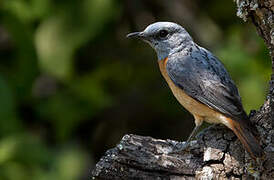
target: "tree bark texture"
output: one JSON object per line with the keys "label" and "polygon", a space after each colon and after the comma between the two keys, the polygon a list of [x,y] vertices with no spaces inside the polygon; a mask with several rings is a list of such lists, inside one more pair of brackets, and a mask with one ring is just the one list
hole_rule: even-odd
{"label": "tree bark texture", "polygon": [[274,139],[274,132],[273,128],[274,122],[274,30],[274,0],[236,0],[238,10],[237,15],[245,21],[250,19],[255,26],[259,35],[263,38],[269,51],[272,62],[272,74],[270,84],[269,93],[264,104],[258,111],[253,111],[250,115],[250,119],[257,127],[260,137],[262,146],[266,154],[265,159],[258,162],[253,161],[243,148],[236,136],[226,127],[219,125],[212,126],[204,130],[197,136],[197,140],[191,142],[190,148],[186,151],[176,152],[185,142],[178,142],[171,140],[162,140],[135,135],[125,135],[116,147],[107,151],[92,171],[92,179],[193,179],[274,179],[274,147],[273,143]]}

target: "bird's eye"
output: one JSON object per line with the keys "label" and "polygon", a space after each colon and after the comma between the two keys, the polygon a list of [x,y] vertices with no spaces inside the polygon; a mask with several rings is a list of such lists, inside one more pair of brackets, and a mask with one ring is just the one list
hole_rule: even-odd
{"label": "bird's eye", "polygon": [[164,38],[168,35],[168,31],[166,30],[160,30],[159,32],[159,36],[162,38]]}

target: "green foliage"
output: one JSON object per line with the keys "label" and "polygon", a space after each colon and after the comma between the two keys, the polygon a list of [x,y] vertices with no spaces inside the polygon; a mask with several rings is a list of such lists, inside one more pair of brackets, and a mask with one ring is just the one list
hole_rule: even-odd
{"label": "green foliage", "polygon": [[0,121],[0,135],[3,136],[18,132],[19,131],[20,131],[22,125],[20,121],[18,119],[15,108],[14,101],[11,90],[11,88],[9,88],[6,82],[2,79],[0,79],[0,99],[1,97],[0,106],[0,119],[2,119],[2,121]]}
{"label": "green foliage", "polygon": [[66,79],[71,77],[73,72],[73,57],[76,50],[82,45],[96,36],[106,23],[116,16],[116,11],[118,10],[113,2],[108,0],[86,0],[84,1],[73,1],[61,6],[60,8],[52,13],[50,17],[43,20],[37,29],[35,35],[35,43],[39,59],[39,63],[42,69],[62,79]]}
{"label": "green foliage", "polygon": [[[159,8],[158,12],[152,7],[159,7],[158,1],[150,2],[133,1],[136,6],[130,5],[126,1],[108,0],[55,1],[51,0],[2,0],[0,4],[0,141],[0,179],[44,180],[49,179],[68,180],[79,179],[89,176],[90,169],[106,149],[114,146],[125,133],[134,133],[163,138],[172,138],[181,139],[189,133],[183,129],[191,129],[193,122],[180,119],[192,119],[187,112],[181,108],[170,92],[160,76],[154,52],[147,45],[126,39],[124,35],[133,30],[141,30],[130,26],[145,27],[148,18],[163,14],[165,20],[181,22],[176,19],[170,19],[168,13],[178,13],[168,11],[166,7]],[[271,71],[269,58],[263,42],[249,25],[238,24],[233,4],[226,2],[225,6],[219,1],[213,0],[208,3],[206,8],[197,6],[197,20],[187,27],[193,27],[192,32],[202,32],[196,30],[202,27],[206,29],[201,37],[209,42],[214,42],[210,45],[217,48],[211,49],[224,63],[239,87],[246,110],[257,109],[264,101],[267,90],[267,83]],[[211,29],[219,33],[222,40],[216,41],[217,37],[211,33]],[[181,17],[185,17],[184,12],[180,12]],[[208,22],[213,27],[206,27]]]}

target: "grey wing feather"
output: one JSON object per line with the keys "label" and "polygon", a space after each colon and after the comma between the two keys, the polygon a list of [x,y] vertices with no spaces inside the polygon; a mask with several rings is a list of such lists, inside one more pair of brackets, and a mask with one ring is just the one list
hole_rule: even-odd
{"label": "grey wing feather", "polygon": [[214,56],[210,52],[203,48],[197,46],[190,49],[188,53],[183,55],[178,54],[169,58],[166,66],[168,74],[172,81],[179,87],[184,90],[184,92],[193,98],[208,106],[213,109],[218,111],[234,119],[240,120],[247,119],[247,116],[243,108],[239,94],[237,88],[226,70],[221,62]]}

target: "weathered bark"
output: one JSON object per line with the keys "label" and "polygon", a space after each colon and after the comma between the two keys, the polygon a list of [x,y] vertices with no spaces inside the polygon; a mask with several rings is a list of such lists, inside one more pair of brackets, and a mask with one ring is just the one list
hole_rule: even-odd
{"label": "weathered bark", "polygon": [[196,141],[192,141],[188,151],[174,153],[183,143],[170,140],[159,140],[149,137],[145,137],[134,135],[125,135],[121,141],[115,148],[108,150],[98,163],[92,172],[92,178],[105,179],[247,179],[251,178],[274,179],[274,147],[273,143],[274,139],[274,132],[273,128],[274,120],[274,29],[274,0],[236,0],[238,10],[237,15],[244,20],[250,19],[256,27],[258,33],[264,40],[269,50],[272,63],[272,74],[270,84],[269,93],[263,106],[257,112],[253,112],[250,119],[258,129],[261,139],[261,144],[266,154],[265,159],[255,163],[244,150],[241,144],[232,131],[222,126],[213,126],[206,129],[199,134]]}

